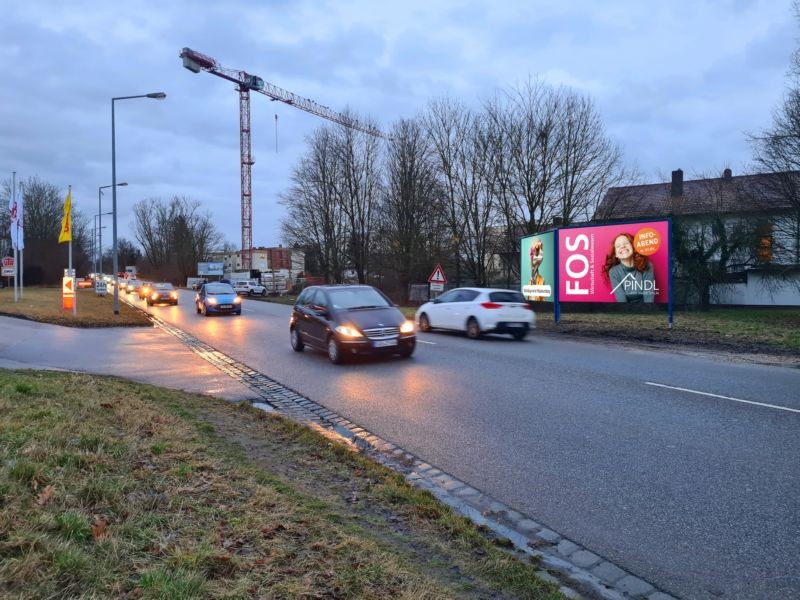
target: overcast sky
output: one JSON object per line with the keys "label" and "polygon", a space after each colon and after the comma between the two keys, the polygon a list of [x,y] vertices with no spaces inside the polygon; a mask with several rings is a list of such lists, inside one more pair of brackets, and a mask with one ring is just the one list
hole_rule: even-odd
{"label": "overcast sky", "polygon": [[[73,202],[91,217],[97,213],[98,186],[111,184],[111,97],[164,91],[166,101],[139,99],[116,102],[117,179],[131,184],[118,190],[119,235],[134,240],[130,207],[141,198],[181,195],[201,201],[227,239],[238,247],[241,240],[238,97],[233,84],[207,73],[194,74],[183,68],[178,55],[184,45],[215,58],[224,67],[244,70],[280,87],[339,111],[348,108],[374,119],[387,131],[396,119],[414,117],[432,98],[450,96],[476,106],[493,92],[534,78],[589,94],[596,102],[611,138],[621,146],[628,164],[638,166],[645,183],[660,181],[678,167],[689,176],[732,168],[735,175],[746,169],[751,154],[744,134],[765,128],[786,87],[786,71],[799,35],[790,0],[725,0],[487,1],[333,1],[115,2],[36,0],[4,0],[0,18],[0,178],[37,176],[64,189],[73,185]],[[308,135],[326,121],[256,93],[251,96],[253,167],[253,244],[278,245],[283,211],[278,202]],[[104,240],[110,240],[110,220],[106,218]],[[110,194],[104,198],[103,211],[111,210]]]}

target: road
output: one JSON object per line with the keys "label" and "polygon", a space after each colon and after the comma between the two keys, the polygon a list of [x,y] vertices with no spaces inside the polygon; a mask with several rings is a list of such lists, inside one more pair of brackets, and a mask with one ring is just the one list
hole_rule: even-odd
{"label": "road", "polygon": [[194,313],[192,292],[182,291],[180,307],[155,307],[149,310],[216,347],[511,506],[674,595],[689,598],[800,598],[800,373],[797,369],[734,363],[651,350],[637,350],[593,342],[565,341],[534,334],[521,343],[502,336],[473,341],[458,335],[422,333],[413,359],[366,360],[334,367],[321,352],[293,353],[288,342],[288,306],[245,300],[243,317],[204,318]]}

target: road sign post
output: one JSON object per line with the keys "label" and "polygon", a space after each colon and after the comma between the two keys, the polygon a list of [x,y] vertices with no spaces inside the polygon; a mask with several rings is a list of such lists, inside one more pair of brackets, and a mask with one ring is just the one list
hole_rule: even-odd
{"label": "road sign post", "polygon": [[62,309],[67,310],[75,310],[75,291],[74,278],[65,275],[62,279]]}
{"label": "road sign post", "polygon": [[2,276],[9,277],[15,277],[15,264],[14,257],[2,257]]}
{"label": "road sign post", "polygon": [[444,284],[448,282],[440,264],[437,264],[434,270],[428,278],[429,288],[429,298],[430,296],[430,292],[440,292],[444,290]]}

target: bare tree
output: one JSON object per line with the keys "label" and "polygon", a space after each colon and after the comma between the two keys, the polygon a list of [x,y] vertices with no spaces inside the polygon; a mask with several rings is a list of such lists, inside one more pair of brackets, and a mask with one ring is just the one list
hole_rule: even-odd
{"label": "bare tree", "polygon": [[336,159],[335,138],[329,126],[318,129],[308,140],[309,149],[293,170],[291,189],[281,196],[280,203],[287,208],[287,216],[281,221],[282,238],[288,245],[305,247],[311,255],[309,261],[318,264],[321,273],[328,282],[341,282],[346,260],[345,250],[346,230],[344,211],[338,202],[335,190],[340,178],[340,165]]}
{"label": "bare tree", "polygon": [[443,217],[443,194],[438,182],[430,143],[418,121],[402,120],[394,125],[387,155],[386,168],[387,183],[380,209],[379,242],[382,255],[386,256],[389,269],[394,272],[403,294],[408,294],[409,284],[415,281],[423,281],[435,262],[439,241],[447,230]]}
{"label": "bare tree", "polygon": [[196,272],[197,263],[207,260],[222,242],[222,236],[216,228],[209,213],[200,213],[200,201],[193,201],[184,197],[175,196],[168,204],[160,199],[151,199],[140,201],[134,205],[135,230],[137,239],[144,249],[145,255],[155,273],[176,277],[182,281]]}
{"label": "bare tree", "polygon": [[349,260],[356,273],[359,283],[365,283],[372,246],[372,234],[375,221],[375,214],[381,191],[380,150],[380,139],[373,136],[346,126],[341,126],[336,130],[335,159],[338,163],[338,172],[340,176],[335,180],[333,191],[346,219],[347,251]]}
{"label": "bare tree", "polygon": [[464,105],[452,99],[445,98],[432,101],[422,119],[423,125],[431,143],[437,164],[441,187],[444,191],[446,215],[453,246],[453,260],[456,272],[455,283],[461,285],[461,249],[464,236],[464,227],[459,200],[459,171],[460,155],[467,142],[472,115]]}

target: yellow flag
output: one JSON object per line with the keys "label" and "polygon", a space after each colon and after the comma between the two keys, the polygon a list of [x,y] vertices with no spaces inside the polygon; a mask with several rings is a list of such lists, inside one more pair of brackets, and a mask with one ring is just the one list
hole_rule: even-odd
{"label": "yellow flag", "polygon": [[62,218],[61,229],[59,237],[59,243],[70,242],[72,241],[72,230],[71,207],[71,189],[68,193],[64,206],[64,210]]}

